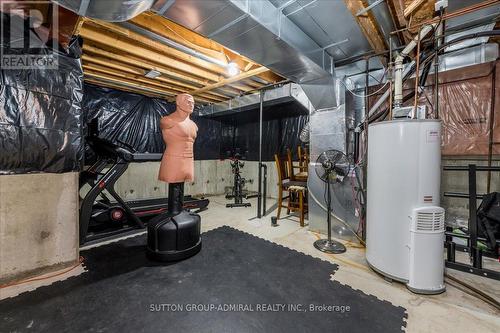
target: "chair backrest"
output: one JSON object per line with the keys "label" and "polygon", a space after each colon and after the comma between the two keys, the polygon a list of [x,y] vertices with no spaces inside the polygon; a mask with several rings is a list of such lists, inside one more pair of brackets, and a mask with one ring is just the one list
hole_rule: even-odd
{"label": "chair backrest", "polygon": [[282,185],[283,181],[291,178],[290,177],[288,170],[288,157],[286,156],[281,156],[277,154],[274,155],[276,165],[279,184],[280,185]]}
{"label": "chair backrest", "polygon": [[299,145],[298,148],[298,152],[299,166],[303,167],[303,168],[307,169],[309,162],[309,155],[307,150],[308,149]]}
{"label": "chair backrest", "polygon": [[286,151],[286,156],[287,166],[289,171],[288,175],[291,180],[295,180],[294,170],[293,166],[293,162],[291,150],[288,147]]}
{"label": "chair backrest", "polygon": [[299,161],[302,161],[303,157],[304,148],[303,147],[299,145],[297,148],[298,156]]}

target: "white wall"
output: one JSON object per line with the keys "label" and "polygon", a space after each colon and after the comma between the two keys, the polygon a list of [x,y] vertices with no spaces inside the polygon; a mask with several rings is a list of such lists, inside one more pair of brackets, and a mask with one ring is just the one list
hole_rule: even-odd
{"label": "white wall", "polygon": [[8,175],[0,175],[0,282],[15,280],[60,269],[74,264],[78,259],[78,210],[79,204],[77,195],[78,185],[78,173],[50,174],[40,174]]}

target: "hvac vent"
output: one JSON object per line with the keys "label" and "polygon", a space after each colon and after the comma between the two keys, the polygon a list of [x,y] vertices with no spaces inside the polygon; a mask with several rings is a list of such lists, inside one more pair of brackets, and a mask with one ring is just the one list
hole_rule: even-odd
{"label": "hvac vent", "polygon": [[418,208],[414,210],[413,221],[411,231],[418,232],[443,232],[445,227],[444,222],[445,215],[444,210],[440,207],[426,207],[422,208]]}

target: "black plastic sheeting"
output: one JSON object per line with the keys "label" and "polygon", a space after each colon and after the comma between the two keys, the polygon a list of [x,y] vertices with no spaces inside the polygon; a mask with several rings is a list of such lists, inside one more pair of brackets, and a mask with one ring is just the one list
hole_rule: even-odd
{"label": "black plastic sheeting", "polygon": [[93,86],[85,83],[84,90],[84,97],[82,107],[84,111],[84,118],[87,125],[94,119],[98,119],[98,130],[99,136],[120,145],[120,141],[132,146],[137,152],[162,153],[164,149],[164,145],[160,131],[160,118],[174,111],[175,105],[164,100],[153,98],[138,94],[130,93],[112,89]]}
{"label": "black plastic sheeting", "polygon": [[[146,153],[163,153],[165,148],[160,129],[160,118],[176,110],[175,104],[161,99],[86,84],[84,88],[84,93],[83,107],[86,124],[90,124],[95,118],[98,121],[98,136],[119,145],[124,143],[134,148],[137,152]],[[197,125],[199,129],[194,148],[195,157],[197,160],[218,159],[220,143],[221,123],[214,120],[197,116],[193,114],[191,118]],[[92,153],[89,147],[86,147],[86,160],[92,160]],[[86,125],[84,131],[88,134],[88,126]]]}
{"label": "black plastic sheeting", "polygon": [[[299,134],[309,118],[306,110],[301,106],[294,102],[290,102],[269,107],[264,107],[263,112],[262,140],[263,144],[262,149],[262,161],[274,161],[274,154],[285,154],[288,147],[295,156],[297,151],[296,147],[302,144],[299,138]],[[247,111],[216,117],[215,119],[222,122],[222,132],[221,153],[224,154],[229,151],[233,151],[237,149],[245,153],[246,160],[259,161],[259,110],[255,109]]]}
{"label": "black plastic sheeting", "polygon": [[[58,64],[58,69],[10,69],[0,68],[0,174],[11,174],[41,172],[59,173],[79,170],[83,149],[81,137],[81,108],[83,76],[80,60],[81,51],[79,41],[75,39],[70,44],[67,51],[45,47],[34,50],[29,49],[30,54],[35,53],[54,57]],[[10,18],[7,14],[0,13],[2,20],[2,34],[9,34]],[[1,51],[12,54],[18,51],[12,49],[6,44],[1,44]]]}
{"label": "black plastic sheeting", "polygon": [[[148,153],[162,153],[165,148],[161,135],[159,124],[160,118],[174,111],[176,105],[164,100],[126,92],[85,84],[84,93],[83,108],[87,125],[97,118],[98,136],[119,145],[124,143],[134,148],[137,152]],[[196,116],[194,112],[191,118],[197,125],[199,129],[194,148],[194,155],[196,160],[210,160],[228,158],[227,152],[237,148],[248,152],[245,157],[249,160],[258,160],[259,128],[258,110],[252,110],[226,116],[221,116],[212,118]],[[308,118],[303,109],[296,104],[290,103],[264,109],[263,134],[263,160],[273,161],[275,152],[285,153],[286,148],[295,149],[299,143],[299,133]],[[92,152],[86,146],[86,157],[88,163],[92,158]]]}

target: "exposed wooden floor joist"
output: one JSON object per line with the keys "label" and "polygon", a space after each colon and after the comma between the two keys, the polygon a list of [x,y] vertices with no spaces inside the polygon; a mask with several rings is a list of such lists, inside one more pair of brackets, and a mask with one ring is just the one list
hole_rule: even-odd
{"label": "exposed wooden floor joist", "polygon": [[[185,92],[193,94],[199,103],[217,103],[283,80],[281,76],[232,51],[213,41],[176,24],[154,13],[146,12],[127,22],[138,26],[139,30],[133,27],[84,18],[76,25],[75,30],[84,40],[82,60],[86,82],[131,92],[137,86],[137,92],[157,97],[168,98],[176,94]],[[153,41],[149,32],[189,48],[214,60],[194,55],[162,42],[161,38]],[[240,73],[230,77],[226,64],[231,62],[237,64]],[[146,77],[146,73],[152,70],[158,72],[158,77]],[[148,29],[147,34],[143,34],[144,30],[139,29]]]}

